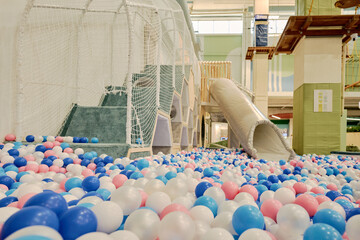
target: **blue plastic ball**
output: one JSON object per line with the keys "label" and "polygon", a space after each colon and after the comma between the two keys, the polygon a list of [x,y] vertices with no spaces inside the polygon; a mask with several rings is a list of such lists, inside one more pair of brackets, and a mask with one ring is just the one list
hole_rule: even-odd
{"label": "blue plastic ball", "polygon": [[105,164],[112,163],[113,163],[114,160],[113,157],[109,156],[107,156],[104,158],[104,162]]}
{"label": "blue plastic ball", "polygon": [[68,208],[67,203],[63,196],[57,193],[50,191],[47,191],[37,194],[32,197],[24,204],[24,208],[25,208],[33,206],[41,206],[49,209],[56,213],[59,218]]}
{"label": "blue plastic ball", "polygon": [[304,240],[312,240],[316,239],[321,240],[342,240],[342,237],[338,231],[333,227],[327,224],[321,223],[316,223],[307,228],[304,234],[303,239]]}
{"label": "blue plastic ball", "polygon": [[1,234],[1,239],[4,239],[13,233],[20,229],[31,226],[36,225],[41,225],[50,227],[58,231],[59,229],[59,220],[57,216],[54,212],[47,208],[39,206],[33,206],[31,207],[24,208],[15,213],[7,219],[3,226]]}
{"label": "blue plastic ball", "polygon": [[174,172],[170,171],[166,173],[165,176],[168,180],[169,180],[176,177],[178,175]]}
{"label": "blue plastic ball", "polygon": [[19,156],[19,151],[16,149],[12,149],[8,150],[8,153],[10,156],[17,157]]}
{"label": "blue plastic ball", "polygon": [[346,224],[345,220],[342,216],[341,214],[334,210],[330,209],[323,209],[318,211],[317,211],[313,218],[313,223],[322,223],[327,224],[333,227],[342,235],[345,231]]}
{"label": "blue plastic ball", "polygon": [[161,180],[165,185],[168,181],[166,177],[162,176],[157,176],[155,179]]}
{"label": "blue plastic ball", "polygon": [[213,176],[214,172],[211,168],[205,168],[203,172],[203,173],[205,177],[209,177]]}
{"label": "blue plastic ball", "polygon": [[245,231],[252,228],[264,229],[265,224],[264,221],[264,217],[262,213],[261,213],[259,209],[251,205],[243,205],[236,210],[233,215],[232,222],[233,227],[237,234],[241,235],[244,231]]}
{"label": "blue plastic ball", "polygon": [[98,177],[92,176],[87,176],[82,182],[82,187],[85,191],[89,192],[92,191],[96,191],[100,186],[100,181]]}
{"label": "blue plastic ball", "polygon": [[141,170],[145,168],[148,168],[149,166],[149,161],[145,159],[140,159],[138,162],[137,167],[140,171]]}
{"label": "blue plastic ball", "polygon": [[73,137],[73,143],[79,143],[80,142],[80,138],[78,137]]}
{"label": "blue plastic ball", "polygon": [[43,145],[38,145],[37,147],[36,145],[35,151],[43,152],[43,154],[46,150],[46,147]]}
{"label": "blue plastic ball", "polygon": [[21,157],[17,157],[16,159],[15,157],[14,164],[17,168],[18,167],[26,166],[27,165],[27,161],[26,159]]}
{"label": "blue plastic ball", "polygon": [[342,196],[340,195],[342,194],[337,191],[332,191],[334,190],[328,192],[327,191],[326,196],[329,197],[333,202],[334,200],[335,199],[340,196]]}
{"label": "blue plastic ball", "polygon": [[35,138],[33,135],[29,135],[27,136],[26,137],[26,141],[29,142],[34,142]]}
{"label": "blue plastic ball", "polygon": [[195,194],[197,198],[201,197],[207,189],[213,186],[211,183],[204,181],[205,182],[201,182],[196,186],[195,190]]}
{"label": "blue plastic ball", "polygon": [[[5,197],[1,199],[0,200],[0,208],[5,207],[12,203],[13,202],[15,202],[19,200],[15,197],[9,196],[6,197]],[[14,190],[15,192],[15,189]]]}
{"label": "blue plastic ball", "polygon": [[64,239],[75,239],[82,235],[87,234],[85,233],[95,232],[97,228],[97,219],[94,213],[90,209],[80,206],[70,208],[70,209],[63,214],[60,219],[60,233]]}
{"label": "blue plastic ball", "polygon": [[194,206],[196,206],[201,205],[209,208],[212,212],[214,216],[215,217],[216,217],[218,208],[216,201],[211,197],[207,196],[201,196],[195,201]]}
{"label": "blue plastic ball", "polygon": [[88,141],[89,141],[87,137],[83,137],[79,139],[81,140],[78,142],[83,143],[88,143]]}
{"label": "blue plastic ball", "polygon": [[95,137],[94,137],[92,138],[91,139],[91,143],[98,143],[99,141],[99,139]]}
{"label": "blue plastic ball", "polygon": [[360,208],[352,208],[354,209],[350,209],[346,214],[346,221],[348,221],[352,216],[359,215],[360,213]]}
{"label": "blue plastic ball", "polygon": [[65,190],[68,191],[69,191],[74,188],[78,187],[82,187],[82,180],[80,178],[75,177],[68,179],[65,183]]}
{"label": "blue plastic ball", "polygon": [[15,182],[12,178],[6,175],[4,176],[0,176],[0,184],[6,185],[10,190],[12,184]]}
{"label": "blue plastic ball", "polygon": [[136,179],[143,178],[144,177],[142,173],[138,172],[134,172],[130,175],[130,179],[133,179],[138,180]]}

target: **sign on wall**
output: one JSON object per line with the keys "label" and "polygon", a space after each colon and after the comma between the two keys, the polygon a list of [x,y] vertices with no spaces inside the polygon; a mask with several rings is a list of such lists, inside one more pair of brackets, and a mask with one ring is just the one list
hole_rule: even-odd
{"label": "sign on wall", "polygon": [[323,89],[317,89],[315,90],[314,91],[314,112],[332,112],[332,97],[333,91],[330,89],[327,90]]}

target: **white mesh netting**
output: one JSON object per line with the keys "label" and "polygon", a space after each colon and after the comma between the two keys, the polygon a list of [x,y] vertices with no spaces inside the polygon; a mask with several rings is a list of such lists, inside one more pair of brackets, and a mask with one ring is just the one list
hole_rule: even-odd
{"label": "white mesh netting", "polygon": [[[20,20],[17,35],[17,55],[16,59],[17,101],[16,132],[19,137],[32,133],[47,135],[54,135],[58,134],[74,104],[81,106],[102,106],[105,96],[111,94],[117,94],[127,98],[116,106],[127,108],[126,125],[126,143],[138,146],[150,144],[152,138],[158,109],[169,115],[174,91],[181,93],[184,76],[188,79],[191,69],[194,75],[195,89],[197,94],[200,82],[200,72],[191,37],[182,10],[175,0],[27,0]],[[108,101],[106,106],[112,106]]]}

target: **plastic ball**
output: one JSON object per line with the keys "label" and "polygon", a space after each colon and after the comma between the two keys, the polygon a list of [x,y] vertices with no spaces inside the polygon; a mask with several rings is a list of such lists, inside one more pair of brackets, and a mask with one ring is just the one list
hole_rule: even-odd
{"label": "plastic ball", "polygon": [[350,219],[352,216],[359,215],[360,213],[360,208],[352,208],[354,209],[350,209],[347,213],[346,216],[346,220]]}
{"label": "plastic ball", "polygon": [[234,228],[232,224],[233,213],[229,212],[223,212],[218,214],[211,224],[211,227],[214,228],[222,228],[226,230],[232,234],[235,235],[237,234],[234,229]]}
{"label": "plastic ball", "polygon": [[211,183],[204,181],[205,182],[201,182],[196,186],[195,190],[195,194],[197,198],[201,197],[207,189],[212,187],[213,185]]}
{"label": "plastic ball", "polygon": [[357,215],[352,217],[347,221],[346,226],[346,232],[349,238],[349,240],[354,240],[359,239],[360,233],[360,215]]}
{"label": "plastic ball", "polygon": [[255,202],[258,198],[258,192],[256,188],[254,186],[250,185],[245,185],[241,187],[239,191],[240,192],[246,192],[252,195],[254,199]]}
{"label": "plastic ball", "polygon": [[257,239],[266,240],[272,240],[268,233],[260,229],[255,229],[249,229],[244,232],[240,237],[239,240],[253,240]]}
{"label": "plastic ball", "polygon": [[211,197],[207,196],[204,196],[200,197],[195,201],[194,206],[202,205],[208,208],[212,211],[213,215],[216,216],[217,214],[218,207],[216,201]]}
{"label": "plastic ball", "polygon": [[91,232],[95,232],[97,228],[97,220],[96,216],[92,211],[85,207],[78,206],[69,209],[61,216],[60,221],[60,227],[59,231],[64,239],[75,239],[84,234]]}
{"label": "plastic ball", "polygon": [[[38,225],[27,227],[18,230],[10,235],[7,239],[12,239],[37,240],[47,239],[56,240],[63,240],[62,236],[57,231],[50,227]],[[28,236],[30,236],[35,236],[32,238]]]}
{"label": "plastic ball", "polygon": [[196,221],[200,221],[204,222],[209,225],[210,225],[213,220],[214,220],[214,216],[211,210],[208,208],[204,206],[195,206],[191,209],[190,210],[190,214],[192,218]]}
{"label": "plastic ball", "polygon": [[91,139],[91,143],[98,143],[99,141],[99,139],[95,137],[94,137],[92,138]]}
{"label": "plastic ball", "polygon": [[331,226],[327,224],[319,223],[317,223],[310,226],[310,227],[306,229],[303,239],[306,240],[320,239],[323,240],[342,240],[342,236],[340,234],[336,229]]}
{"label": "plastic ball", "polygon": [[93,176],[87,176],[82,182],[82,187],[85,191],[89,192],[92,191],[96,191],[100,186],[100,181],[97,177]]}
{"label": "plastic ball", "polygon": [[179,212],[183,212],[189,215],[190,215],[190,213],[186,207],[184,205],[176,203],[173,203],[165,207],[159,216],[160,216],[160,219],[164,218],[166,215],[172,212],[179,211]]}
{"label": "plastic ball", "polygon": [[279,201],[284,205],[291,203],[293,203],[295,200],[295,194],[290,189],[286,188],[281,188],[277,190],[276,191],[274,195],[274,199],[278,200]]}
{"label": "plastic ball", "polygon": [[159,230],[159,235],[158,235],[160,240],[167,240],[180,239],[189,240],[193,239],[193,238],[195,234],[195,226],[194,222],[191,217],[187,214],[182,212],[172,212],[168,214],[161,220]]}
{"label": "plastic ball", "polygon": [[256,228],[263,229],[264,227],[264,217],[263,215],[258,208],[255,207],[250,205],[245,205],[240,207],[234,212],[232,220],[232,224],[236,233],[240,235],[245,231],[252,228]]}
{"label": "plastic ball", "polygon": [[31,207],[25,208],[15,213],[10,217],[7,220],[4,224],[1,233],[1,238],[4,239],[8,237],[11,234],[15,232],[20,229],[31,226],[36,225],[42,225],[50,227],[56,230],[59,230],[59,220],[55,213],[47,208],[38,206],[33,206]]}
{"label": "plastic ball", "polygon": [[32,206],[41,206],[49,209],[56,213],[59,217],[68,209],[66,199],[65,201],[64,197],[57,193],[51,191],[47,191],[45,192],[39,193],[27,200],[24,206],[24,208],[26,208]]}
{"label": "plastic ball", "polygon": [[267,217],[269,217],[275,221],[276,221],[277,214],[278,212],[281,208],[283,206],[280,201],[279,201],[275,199],[269,199],[265,201],[262,204],[260,209],[263,215]]}
{"label": "plastic ball", "polygon": [[158,235],[158,232],[160,221],[159,217],[154,211],[146,209],[139,209],[130,214],[126,221],[124,226],[124,230],[127,230],[132,232],[136,234],[140,239],[149,240],[155,239]]}
{"label": "plastic ball", "polygon": [[140,240],[138,236],[133,233],[133,232],[125,230],[119,230],[117,231],[116,231],[110,234],[109,236],[113,238],[114,239],[118,239],[135,240]]}
{"label": "plastic ball", "polygon": [[128,215],[138,208],[140,207],[142,201],[142,197],[140,193],[136,188],[128,186],[122,186],[114,191],[111,196],[111,200],[119,205],[123,211],[124,215]]}
{"label": "plastic ball", "polygon": [[121,224],[123,220],[123,212],[121,208],[116,203],[109,201],[104,201],[106,202],[101,202],[97,204],[93,207],[91,209],[94,213],[96,216],[98,224],[97,226],[97,230],[98,232],[111,233],[118,229]]}
{"label": "plastic ball", "polygon": [[309,227],[310,223],[310,218],[308,212],[302,207],[298,205],[294,204],[287,204],[280,208],[277,215],[277,222],[282,228],[287,229],[296,235],[300,235]]}
{"label": "plastic ball", "polygon": [[159,214],[162,212],[165,207],[171,204],[171,200],[169,196],[166,193],[162,192],[155,192],[148,196],[145,206],[153,209]]}
{"label": "plastic ball", "polygon": [[326,201],[326,202],[321,203],[318,208],[317,211],[324,209],[331,209],[336,211],[341,214],[341,215],[344,219],[346,218],[346,214],[344,208],[339,204],[335,202],[330,201]]}
{"label": "plastic ball", "polygon": [[337,211],[330,209],[321,209],[323,210],[319,210],[315,215],[313,219],[313,223],[322,223],[327,224],[333,227],[334,227],[342,236],[345,231],[345,229],[346,225],[345,220]]}
{"label": "plastic ball", "polygon": [[83,235],[76,239],[77,240],[101,240],[99,239],[104,240],[113,240],[115,239],[111,237],[107,234],[102,232],[90,232],[92,233],[88,233]]}
{"label": "plastic ball", "polygon": [[166,185],[164,191],[169,195],[172,200],[176,199],[178,197],[184,196],[188,191],[188,187],[185,181],[181,179],[177,178],[172,178],[174,179],[169,180]]}
{"label": "plastic ball", "polygon": [[308,212],[310,217],[314,216],[316,212],[319,205],[318,202],[315,197],[312,196],[308,194],[302,194],[296,198],[294,202],[296,204],[301,206]]}
{"label": "plastic ball", "polygon": [[68,179],[65,184],[65,190],[68,191],[69,191],[74,188],[78,188],[82,187],[82,181],[81,179],[77,177],[73,177],[73,178]]}
{"label": "plastic ball", "polygon": [[5,141],[15,141],[16,140],[16,136],[13,134],[7,134],[5,137]]}
{"label": "plastic ball", "polygon": [[26,141],[29,142],[34,142],[35,138],[33,135],[27,135],[26,137]]}
{"label": "plastic ball", "polygon": [[218,206],[223,202],[225,201],[225,194],[223,190],[221,188],[217,187],[211,187],[207,189],[206,190],[203,195],[206,196],[212,197],[216,202],[218,205]]}
{"label": "plastic ball", "polygon": [[238,193],[239,193],[239,189],[237,184],[231,181],[227,181],[222,184],[221,188],[225,194],[226,198],[230,200],[233,200]]}
{"label": "plastic ball", "polygon": [[19,211],[19,209],[14,207],[1,207],[0,210],[0,224],[5,222],[8,218],[18,211]]}
{"label": "plastic ball", "polygon": [[232,235],[227,231],[225,229],[219,228],[213,228],[208,231],[202,236],[201,240],[232,240],[234,239]]}

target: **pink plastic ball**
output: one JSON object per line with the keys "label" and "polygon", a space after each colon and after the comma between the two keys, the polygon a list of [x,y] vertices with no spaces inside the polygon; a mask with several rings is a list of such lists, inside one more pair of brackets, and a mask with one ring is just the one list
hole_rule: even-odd
{"label": "pink plastic ball", "polygon": [[44,157],[47,158],[50,156],[54,156],[55,154],[56,153],[52,150],[47,150],[46,152],[45,150]]}
{"label": "pink plastic ball", "polygon": [[305,183],[301,182],[296,182],[293,186],[293,187],[296,192],[296,194],[303,193],[307,192],[307,187]]}
{"label": "pink plastic ball", "polygon": [[73,163],[76,164],[81,164],[81,162],[82,160],[78,158],[77,158],[73,160]]}
{"label": "pink plastic ball", "polygon": [[59,136],[58,136],[54,139],[57,141],[61,143],[63,142],[63,137]]}
{"label": "pink plastic ball", "polygon": [[20,167],[18,169],[19,172],[22,172],[26,171],[26,167],[24,166]]}
{"label": "pink plastic ball", "polygon": [[311,189],[311,193],[312,192],[316,194],[324,194],[324,188],[320,187],[314,187]]}
{"label": "pink plastic ball", "polygon": [[338,189],[336,185],[334,184],[328,184],[327,187],[327,189],[334,191],[337,191]]}
{"label": "pink plastic ball", "polygon": [[81,174],[82,174],[85,178],[89,176],[94,176],[95,174],[91,169],[87,168],[83,170]]}
{"label": "pink plastic ball", "polygon": [[166,215],[172,212],[178,211],[183,212],[189,215],[190,217],[190,213],[186,207],[180,204],[174,203],[172,204],[171,204],[165,207],[161,213],[160,214],[160,219],[164,218]]}
{"label": "pink plastic ball", "polygon": [[37,194],[35,193],[29,193],[21,197],[18,201],[17,207],[21,209],[28,200],[35,195]]}
{"label": "pink plastic ball", "polygon": [[140,207],[144,207],[147,199],[148,198],[148,194],[145,192],[140,190],[139,192],[140,192],[142,199]]}
{"label": "pink plastic ball", "polygon": [[43,164],[42,163],[39,167],[39,173],[45,173],[49,171],[49,167],[47,165]]}
{"label": "pink plastic ball", "polygon": [[221,187],[221,188],[224,192],[227,199],[232,200],[233,200],[238,193],[239,192],[238,185],[235,183],[231,181],[226,181],[228,182],[223,183]]}
{"label": "pink plastic ball", "polygon": [[116,175],[113,179],[112,181],[116,188],[118,188],[122,186],[128,179],[126,175],[120,174],[118,175]]}
{"label": "pink plastic ball", "polygon": [[319,205],[319,204],[316,198],[309,194],[302,194],[296,198],[294,203],[299,205],[303,207],[308,213],[310,217],[314,216],[316,212]]}
{"label": "pink plastic ball", "polygon": [[24,158],[28,161],[35,161],[35,157],[31,155],[26,155]]}
{"label": "pink plastic ball", "polygon": [[66,148],[62,151],[65,153],[69,153],[67,154],[73,153],[73,149],[71,148]]}
{"label": "pink plastic ball", "polygon": [[5,137],[5,141],[15,141],[16,140],[16,136],[13,134],[7,134]]}
{"label": "pink plastic ball", "polygon": [[86,167],[89,169],[94,171],[96,168],[97,167],[95,163],[91,163]]}
{"label": "pink plastic ball", "polygon": [[54,141],[53,143],[55,148],[55,146],[60,146],[62,144],[58,141]]}
{"label": "pink plastic ball", "polygon": [[53,148],[54,146],[55,145],[51,142],[48,141],[42,144],[47,148]]}
{"label": "pink plastic ball", "polygon": [[70,178],[67,178],[63,179],[60,183],[60,187],[59,185],[60,189],[64,189],[62,190],[66,191],[65,186],[66,181]]}
{"label": "pink plastic ball", "polygon": [[258,197],[258,192],[256,188],[254,186],[250,185],[245,185],[241,187],[239,191],[240,192],[246,192],[252,195],[254,199],[254,201],[256,201]]}
{"label": "pink plastic ball", "polygon": [[331,199],[324,195],[319,195],[315,197],[318,202],[319,205],[324,202],[327,201],[331,201]]}
{"label": "pink plastic ball", "polygon": [[6,206],[9,207],[13,207],[18,208],[18,201],[14,202],[13,202]]}
{"label": "pink plastic ball", "polygon": [[260,209],[263,215],[267,217],[272,218],[276,223],[276,217],[278,212],[282,206],[283,206],[281,202],[275,199],[268,199],[263,202]]}
{"label": "pink plastic ball", "polygon": [[39,165],[35,164],[28,164],[27,166],[26,164],[25,170],[28,171],[32,171],[36,173],[39,171]]}
{"label": "pink plastic ball", "polygon": [[50,171],[58,173],[60,171],[60,167],[54,165],[49,168]]}
{"label": "pink plastic ball", "polygon": [[62,173],[64,173],[64,175],[67,171],[65,168],[61,167],[59,172]]}
{"label": "pink plastic ball", "polygon": [[8,187],[6,185],[2,184],[0,184],[0,189],[2,189],[6,191],[8,190]]}

